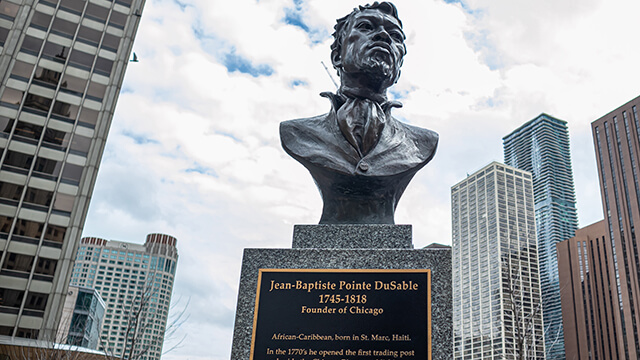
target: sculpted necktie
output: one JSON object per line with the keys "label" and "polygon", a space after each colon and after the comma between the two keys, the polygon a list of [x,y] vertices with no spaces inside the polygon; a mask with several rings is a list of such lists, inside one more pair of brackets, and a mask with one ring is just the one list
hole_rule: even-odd
{"label": "sculpted necktie", "polygon": [[380,104],[369,99],[355,98],[347,97],[345,103],[337,110],[337,120],[341,131],[349,143],[357,150],[361,157],[369,153],[377,143],[380,135],[385,124],[386,116]]}

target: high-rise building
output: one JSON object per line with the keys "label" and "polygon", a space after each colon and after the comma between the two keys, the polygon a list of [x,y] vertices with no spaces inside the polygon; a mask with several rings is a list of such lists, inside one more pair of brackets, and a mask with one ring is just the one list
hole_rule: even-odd
{"label": "high-rise building", "polygon": [[558,264],[561,292],[565,347],[567,359],[575,360],[588,359],[617,360],[625,358],[623,343],[620,336],[622,330],[619,319],[618,298],[612,290],[616,288],[616,280],[613,262],[613,250],[607,235],[605,221],[603,220],[576,231],[575,237],[557,244]]}
{"label": "high-rise building", "polygon": [[144,245],[115,241],[109,241],[93,237],[82,238],[73,269],[72,285],[93,287],[100,293],[106,304],[106,313],[102,328],[99,349],[118,357],[146,360],[159,360],[161,356],[178,256],[176,245],[177,241],[173,236],[159,234],[148,234]]}
{"label": "high-rise building", "polygon": [[70,278],[74,255],[78,246],[102,154],[142,9],[145,0],[0,0],[0,153],[0,337],[54,339],[57,331]]}
{"label": "high-rise building", "polygon": [[530,173],[494,162],[452,187],[452,230],[454,359],[518,359],[521,354],[527,359],[544,359],[544,346],[541,292],[540,288],[534,210],[533,187]]}
{"label": "high-rise building", "polygon": [[97,291],[93,288],[75,286],[71,285],[68,291],[60,324],[56,342],[62,344],[66,344],[91,349],[97,349],[100,341],[100,335],[105,309],[105,303]]}
{"label": "high-rise building", "polygon": [[640,224],[640,188],[639,184],[640,138],[640,96],[595,121],[591,124],[597,160],[602,200],[608,239],[611,243],[613,269],[615,273],[615,285],[611,289],[617,305],[615,317],[619,330],[615,341],[622,350],[619,351],[619,359],[640,359],[640,339],[639,335],[640,317],[640,264],[637,237],[635,231],[635,224]]}
{"label": "high-rise building", "polygon": [[570,153],[567,123],[546,114],[541,114],[518,128],[503,138],[505,164],[527,171],[532,174],[535,205],[535,213],[540,269],[540,277],[543,300],[543,312],[545,324],[545,344],[547,359],[554,360],[564,359],[564,340],[562,324],[561,302],[557,264],[556,243],[573,237],[578,224],[573,177]]}

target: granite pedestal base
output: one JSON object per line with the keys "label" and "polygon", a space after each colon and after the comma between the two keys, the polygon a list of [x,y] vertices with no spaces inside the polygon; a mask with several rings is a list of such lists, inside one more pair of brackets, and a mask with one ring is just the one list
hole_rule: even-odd
{"label": "granite pedestal base", "polygon": [[[325,269],[357,269],[362,272],[366,269],[404,269],[409,270],[430,269],[430,319],[431,359],[443,360],[452,358],[452,315],[451,252],[450,248],[416,249],[406,248],[407,242],[397,239],[389,241],[379,234],[385,232],[406,233],[407,228],[393,228],[394,226],[364,225],[372,230],[368,239],[363,233],[367,231],[360,225],[360,229],[348,229],[339,224],[305,229],[308,236],[317,238],[325,236],[326,240],[318,244],[327,248],[260,249],[245,249],[243,259],[231,357],[232,360],[287,359],[303,360],[324,359],[393,359],[393,356],[359,356],[335,355],[315,356],[300,354],[277,355],[257,354],[251,354],[256,306],[256,297],[261,269]],[[359,249],[331,248],[336,245],[346,246],[341,240],[332,240],[324,234],[337,232],[356,234],[361,239],[361,243],[393,244],[398,248]],[[296,239],[294,235],[294,246],[305,247],[311,243],[309,239]],[[408,360],[427,360],[427,358],[404,356]],[[385,329],[367,329],[371,332],[381,331]],[[411,245],[409,225],[409,245]],[[415,304],[420,307],[426,304]],[[264,313],[260,312],[258,318]],[[338,321],[339,317],[333,317]],[[275,284],[276,290],[279,285]]]}

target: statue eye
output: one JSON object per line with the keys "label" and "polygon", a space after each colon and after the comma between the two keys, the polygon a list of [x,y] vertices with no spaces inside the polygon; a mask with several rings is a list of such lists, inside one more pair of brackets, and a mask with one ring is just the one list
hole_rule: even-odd
{"label": "statue eye", "polygon": [[398,42],[402,42],[404,41],[404,37],[402,33],[398,32],[390,32],[389,35],[393,40]]}
{"label": "statue eye", "polygon": [[356,26],[357,29],[364,30],[371,30],[373,29],[373,25],[367,21],[365,21],[358,23]]}

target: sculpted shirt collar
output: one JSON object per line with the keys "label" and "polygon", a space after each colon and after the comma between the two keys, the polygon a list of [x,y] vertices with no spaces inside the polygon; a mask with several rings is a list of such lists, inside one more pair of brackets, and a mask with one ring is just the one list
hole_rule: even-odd
{"label": "sculpted shirt collar", "polygon": [[372,93],[362,89],[350,88],[342,86],[336,94],[328,92],[324,92],[319,95],[329,98],[332,104],[332,114],[336,120],[341,131],[346,140],[352,145],[361,157],[365,156],[368,153],[374,148],[378,141],[386,123],[391,117],[390,112],[393,107],[402,107],[401,103],[397,101],[388,101],[384,95]]}

